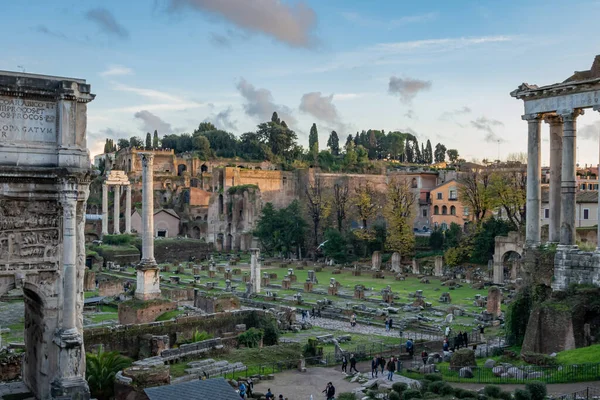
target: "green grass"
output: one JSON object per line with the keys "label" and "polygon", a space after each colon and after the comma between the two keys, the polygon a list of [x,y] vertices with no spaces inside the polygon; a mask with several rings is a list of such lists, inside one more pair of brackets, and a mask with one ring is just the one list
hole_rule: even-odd
{"label": "green grass", "polygon": [[557,354],[557,360],[559,364],[567,365],[570,364],[591,363],[595,363],[600,362],[600,344],[596,344],[591,346],[582,348],[564,351]]}
{"label": "green grass", "polygon": [[85,292],[84,293],[84,298],[90,298],[99,296],[99,292],[97,291],[87,291]]}
{"label": "green grass", "polygon": [[162,314],[155,320],[158,321],[167,321],[175,318],[183,313],[184,311],[177,310],[173,310]]}

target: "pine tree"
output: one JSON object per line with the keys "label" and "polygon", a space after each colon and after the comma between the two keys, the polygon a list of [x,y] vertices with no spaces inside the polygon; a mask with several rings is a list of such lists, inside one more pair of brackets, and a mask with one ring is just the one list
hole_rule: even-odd
{"label": "pine tree", "polygon": [[445,161],[446,153],[446,148],[443,144],[439,143],[437,143],[435,149],[435,153],[434,155],[435,163],[441,163]]}
{"label": "pine tree", "polygon": [[309,139],[309,150],[314,153],[318,154],[318,133],[317,128],[315,123],[314,122],[310,130]]}
{"label": "pine tree", "polygon": [[352,135],[350,133],[348,136],[344,147],[347,148],[348,148],[348,147],[350,143],[354,143],[354,140]]}
{"label": "pine tree", "polygon": [[152,146],[153,146],[153,149],[158,149],[159,147],[159,139],[157,130],[154,131]]}
{"label": "pine tree", "polygon": [[420,148],[418,142],[418,141],[415,137],[414,142],[414,162],[417,163],[421,163],[422,161],[422,156]]}
{"label": "pine tree", "polygon": [[327,145],[334,156],[338,156],[340,152],[339,141],[338,135],[337,135],[336,131],[332,131],[330,135],[328,140]]}
{"label": "pine tree", "polygon": [[413,149],[411,145],[411,141],[410,140],[406,140],[406,145],[405,149],[406,161],[408,163],[413,163],[414,161],[414,156]]}
{"label": "pine tree", "polygon": [[151,150],[152,148],[152,138],[150,133],[148,132],[147,132],[145,144],[146,150]]}
{"label": "pine tree", "polygon": [[431,164],[433,161],[433,153],[431,143],[429,139],[427,141],[426,148],[426,152],[427,156],[426,161],[427,164]]}

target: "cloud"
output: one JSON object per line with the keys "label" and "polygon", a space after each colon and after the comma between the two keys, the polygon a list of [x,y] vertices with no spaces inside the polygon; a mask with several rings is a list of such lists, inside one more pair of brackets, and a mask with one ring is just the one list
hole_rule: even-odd
{"label": "cloud", "polygon": [[299,107],[300,111],[307,113],[322,121],[332,123],[339,121],[339,115],[336,107],[332,102],[334,95],[324,96],[319,92],[311,92],[303,95]]}
{"label": "cloud", "polygon": [[222,47],[227,47],[227,48],[231,47],[231,42],[230,38],[224,35],[217,33],[211,32],[210,36],[209,37],[210,41],[214,46],[224,48]]}
{"label": "cloud", "polygon": [[214,124],[217,128],[225,130],[233,131],[237,130],[237,120],[232,120],[231,115],[233,110],[232,107],[228,107],[227,109],[223,110],[218,113],[211,116],[205,119],[204,122],[210,122]]}
{"label": "cloud", "polygon": [[598,140],[600,133],[600,121],[595,121],[594,123],[578,128],[577,133],[577,138],[584,140]]}
{"label": "cloud", "polygon": [[370,18],[356,12],[342,12],[341,15],[348,21],[364,27],[374,27],[392,29],[409,24],[416,23],[430,22],[438,18],[438,13],[433,12],[429,13],[409,16],[405,16],[398,18],[389,20],[385,20]]}
{"label": "cloud", "polygon": [[389,81],[388,88],[388,92],[393,95],[399,95],[401,100],[406,103],[408,103],[414,99],[414,98],[419,92],[430,89],[432,85],[431,81],[425,81],[417,79],[405,78],[405,79],[392,76]]}
{"label": "cloud", "polygon": [[110,65],[107,70],[104,71],[99,74],[104,77],[111,76],[133,75],[133,70],[130,68],[124,66],[118,65]]}
{"label": "cloud", "polygon": [[145,132],[152,132],[156,130],[161,134],[169,134],[173,132],[172,126],[168,123],[163,120],[159,117],[146,110],[142,110],[134,114],[134,117],[141,120],[141,130]]}
{"label": "cloud", "polygon": [[296,123],[296,119],[292,114],[292,110],[285,106],[276,104],[274,102],[272,94],[268,89],[261,88],[257,88],[253,85],[242,78],[236,86],[238,90],[246,102],[244,105],[244,109],[247,115],[254,117],[258,117],[261,121],[265,121],[270,120],[273,112],[276,111],[280,119],[285,120],[288,126],[294,126]]}
{"label": "cloud", "polygon": [[465,106],[462,107],[451,111],[449,111],[442,113],[438,119],[442,121],[446,121],[453,120],[454,117],[471,113],[472,111],[469,107]]}
{"label": "cloud", "polygon": [[169,10],[172,12],[188,8],[218,17],[248,32],[260,33],[293,47],[299,47],[308,48],[314,46],[316,41],[313,35],[317,20],[315,11],[302,1],[291,5],[278,0],[255,0],[251,1],[229,0],[170,0]]}
{"label": "cloud", "polygon": [[111,12],[105,8],[96,8],[89,10],[86,14],[86,18],[91,21],[95,23],[104,33],[115,36],[121,39],[127,39],[129,36],[129,32],[123,25],[119,24]]}
{"label": "cloud", "polygon": [[489,143],[501,143],[506,142],[506,140],[497,135],[494,130],[494,127],[500,127],[505,125],[500,121],[496,120],[487,118],[482,116],[470,122],[473,127],[478,130],[482,131],[486,133],[484,140]]}
{"label": "cloud", "polygon": [[62,39],[69,39],[65,34],[59,31],[55,31],[48,28],[47,26],[43,25],[39,25],[34,28],[36,32],[44,34],[48,36],[49,36]]}
{"label": "cloud", "polygon": [[145,98],[156,103],[138,105],[117,109],[116,111],[136,112],[143,110],[151,111],[166,110],[184,110],[203,107],[205,104],[176,95],[152,89],[134,87],[115,82],[112,82],[112,89],[118,91],[133,93]]}
{"label": "cloud", "polygon": [[413,110],[409,109],[409,111],[408,109],[404,115],[404,116],[410,119],[416,119],[416,115]]}

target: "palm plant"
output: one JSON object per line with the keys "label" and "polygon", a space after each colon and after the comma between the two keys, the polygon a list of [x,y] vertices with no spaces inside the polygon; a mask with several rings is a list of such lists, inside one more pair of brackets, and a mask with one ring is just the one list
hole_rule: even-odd
{"label": "palm plant", "polygon": [[116,373],[121,370],[130,366],[133,360],[121,355],[115,351],[106,353],[101,345],[96,353],[87,353],[86,358],[86,378],[88,382],[92,396],[100,400],[106,400],[110,399],[114,391],[114,382]]}

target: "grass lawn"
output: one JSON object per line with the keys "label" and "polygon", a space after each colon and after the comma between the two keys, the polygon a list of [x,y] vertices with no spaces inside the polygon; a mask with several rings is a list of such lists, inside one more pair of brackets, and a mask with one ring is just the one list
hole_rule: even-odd
{"label": "grass lawn", "polygon": [[84,293],[84,298],[90,298],[99,296],[99,292],[97,291],[87,291],[85,292]]}
{"label": "grass lawn", "polygon": [[159,321],[167,321],[175,318],[180,315],[184,313],[186,311],[180,310],[173,310],[162,314],[156,319],[157,323]]}
{"label": "grass lawn", "polygon": [[567,365],[569,364],[596,363],[600,362],[600,344],[587,347],[576,349],[564,351],[557,354],[557,360],[559,364]]}

